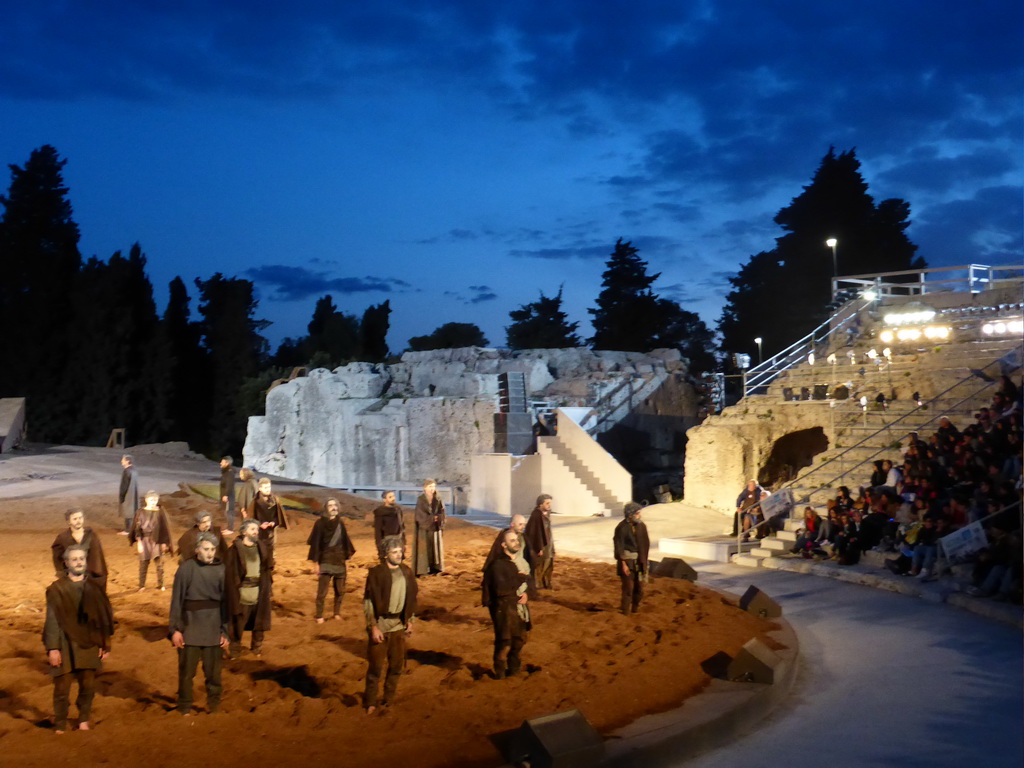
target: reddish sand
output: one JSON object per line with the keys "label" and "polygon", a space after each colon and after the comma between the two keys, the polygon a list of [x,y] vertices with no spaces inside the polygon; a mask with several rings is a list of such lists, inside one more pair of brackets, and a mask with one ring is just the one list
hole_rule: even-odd
{"label": "reddish sand", "polygon": [[[69,765],[163,766],[203,763],[225,766],[312,766],[336,762],[349,768],[386,764],[413,766],[496,766],[503,762],[488,736],[519,726],[524,719],[576,707],[603,733],[643,715],[674,708],[708,684],[699,662],[722,650],[733,655],[750,637],[763,636],[775,626],[738,610],[734,601],[685,581],[658,579],[651,582],[640,613],[627,618],[618,613],[618,583],[612,566],[562,558],[555,564],[555,588],[533,604],[534,628],[524,652],[525,674],[501,682],[490,678],[492,635],[486,610],[479,605],[479,573],[495,532],[452,519],[446,532],[447,574],[420,580],[420,609],[396,703],[381,714],[366,716],[361,707],[366,641],[360,602],[367,565],[373,563],[372,527],[363,519],[373,503],[343,496],[348,528],[358,550],[351,563],[341,621],[313,622],[315,574],[304,544],[314,518],[306,513],[291,513],[292,527],[279,536],[273,624],[260,659],[248,655],[225,664],[223,712],[206,715],[201,671],[197,676],[197,714],[187,718],[175,713],[176,659],[165,632],[174,564],[168,568],[166,593],[151,588],[137,594],[137,560],[125,537],[115,535],[115,509],[108,496],[77,500],[103,541],[110,570],[109,592],[119,624],[94,705],[92,732],[55,735],[52,729],[52,688],[41,642],[45,586],[53,580],[48,549],[70,502],[60,499],[0,502],[4,534],[0,539],[0,657],[0,732],[4,763],[24,768]],[[211,504],[181,491],[163,500],[180,535],[196,510]]]}

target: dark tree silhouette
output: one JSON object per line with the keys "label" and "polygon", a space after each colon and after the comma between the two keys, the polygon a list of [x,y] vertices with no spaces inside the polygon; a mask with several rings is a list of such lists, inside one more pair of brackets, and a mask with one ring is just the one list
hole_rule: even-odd
{"label": "dark tree silhouette", "polygon": [[637,248],[619,238],[603,275],[602,290],[597,299],[597,307],[588,310],[594,317],[593,323],[595,332],[590,344],[596,349],[635,351],[645,352],[658,348],[677,348],[690,359],[692,368],[699,371],[712,370],[716,367],[713,335],[696,314],[683,309],[675,302],[657,296],[651,287],[661,273],[648,274],[646,262],[639,257]]}
{"label": "dark tree silhouette", "polygon": [[569,323],[567,315],[562,309],[562,287],[554,297],[546,297],[542,291],[539,300],[525,304],[509,313],[512,324],[506,327],[507,346],[511,349],[547,349],[576,347],[583,344],[576,333],[579,323]]}
{"label": "dark tree silhouette", "polygon": [[388,356],[387,336],[390,324],[389,317],[391,310],[389,300],[385,300],[382,304],[372,305],[364,311],[360,324],[360,360],[368,362],[383,362]]}
{"label": "dark tree silhouette", "polygon": [[65,333],[73,321],[72,297],[81,263],[78,247],[79,233],[62,175],[65,162],[52,146],[45,145],[32,152],[24,167],[9,165],[12,176],[8,194],[0,198],[4,211],[0,221],[0,332],[0,359],[7,361],[4,376],[0,377],[0,396],[27,396],[30,423],[34,438],[44,440],[60,440],[63,426],[59,400],[64,386],[61,375],[70,350],[70,340]]}
{"label": "dark tree silhouette", "polygon": [[183,440],[197,448],[207,443],[207,427],[210,415],[210,391],[207,353],[200,345],[201,332],[197,323],[191,320],[190,298],[184,281],[176,276],[169,285],[169,299],[161,321],[159,337],[169,365],[170,394],[168,408],[170,416],[169,439]]}
{"label": "dark tree silhouette", "polygon": [[63,439],[78,443],[102,442],[114,427],[125,427],[130,442],[141,443],[165,439],[169,426],[168,402],[170,398],[169,359],[158,338],[157,319],[152,287],[145,271],[146,259],[136,242],[126,257],[116,251],[106,263],[92,256],[85,264],[78,277],[72,308],[75,320],[63,333],[71,342],[67,370],[62,383],[62,402],[59,412],[65,415]]}
{"label": "dark tree silhouette", "polygon": [[486,347],[489,343],[480,328],[474,324],[451,322],[440,326],[428,335],[409,338],[409,349],[413,351],[421,351],[475,346],[480,347]]}
{"label": "dark tree silhouette", "polygon": [[832,253],[825,243],[828,238],[837,238],[837,274],[865,274],[923,268],[926,262],[914,255],[917,248],[905,235],[910,209],[905,200],[887,199],[876,206],[860,171],[860,163],[852,149],[837,155],[831,148],[804,190],[776,215],[775,222],[785,231],[772,251],[755,254],[730,281],[733,286],[719,322],[725,351],[756,353],[755,337],[762,337],[764,356],[770,356],[811,331],[827,318],[827,308],[831,301]]}
{"label": "dark tree silhouette", "polygon": [[199,312],[202,318],[199,324],[203,344],[208,351],[210,364],[211,410],[209,426],[209,441],[203,452],[239,454],[245,437],[247,414],[242,407],[239,398],[242,383],[258,373],[266,355],[267,342],[259,333],[270,323],[253,318],[258,303],[255,299],[253,285],[250,281],[226,277],[217,272],[209,280],[195,280],[200,296]]}

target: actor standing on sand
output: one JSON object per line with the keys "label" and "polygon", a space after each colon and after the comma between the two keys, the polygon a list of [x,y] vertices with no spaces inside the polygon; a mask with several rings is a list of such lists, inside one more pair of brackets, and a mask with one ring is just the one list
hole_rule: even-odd
{"label": "actor standing on sand", "polygon": [[243,519],[246,517],[254,499],[258,493],[258,486],[257,481],[252,470],[244,467],[239,470],[239,486],[237,496],[237,509],[241,510],[241,515]]}
{"label": "actor standing on sand", "polygon": [[121,457],[121,464],[123,468],[119,490],[119,508],[120,514],[124,521],[124,528],[118,535],[129,535],[132,521],[139,506],[139,500],[138,479],[132,456],[126,454]]}
{"label": "actor standing on sand", "polygon": [[530,515],[525,528],[525,537],[534,569],[534,576],[538,589],[552,589],[552,577],[555,549],[551,525],[550,516],[552,509],[552,496],[542,493],[537,499],[536,506]]}
{"label": "actor standing on sand", "polygon": [[377,709],[379,680],[386,663],[387,671],[381,705],[386,706],[394,701],[399,680],[404,668],[406,649],[406,638],[411,635],[417,600],[417,584],[411,569],[402,562],[404,558],[404,544],[398,535],[384,538],[382,545],[383,562],[370,568],[367,576],[364,595],[364,612],[368,637],[368,666],[365,684],[364,703],[367,714],[371,714]]}
{"label": "actor standing on sand", "polygon": [[418,497],[415,513],[415,536],[413,556],[413,569],[417,577],[430,574],[441,574],[444,570],[444,554],[443,531],[446,519],[445,505],[437,493],[436,481],[427,478],[423,485],[423,493]]}
{"label": "actor standing on sand", "polygon": [[219,484],[220,499],[225,512],[226,520],[225,534],[230,535],[234,533],[235,517],[235,479],[232,456],[223,456],[220,461],[221,474]]}
{"label": "actor standing on sand", "polygon": [[46,614],[43,637],[54,685],[53,701],[55,732],[62,735],[67,730],[72,677],[78,681],[77,705],[79,716],[79,730],[88,730],[92,703],[95,693],[95,673],[109,653],[114,624],[112,609],[104,590],[86,573],[87,551],[77,544],[68,547],[64,554],[66,572],[46,589]]}
{"label": "actor standing on sand", "polygon": [[247,510],[248,518],[254,520],[258,523],[260,540],[267,542],[272,552],[276,536],[276,529],[280,528],[284,529],[288,528],[282,505],[272,491],[272,485],[269,478],[264,477],[258,481],[258,492]]}
{"label": "actor standing on sand", "polygon": [[260,656],[265,632],[270,629],[272,612],[271,603],[273,560],[273,550],[267,541],[260,539],[260,527],[256,521],[250,519],[242,522],[239,536],[229,550],[225,567],[225,590],[228,609],[228,636],[230,640],[229,657],[235,659],[241,654],[241,643],[243,631],[251,630],[251,650],[256,657]]}
{"label": "actor standing on sand", "polygon": [[139,557],[139,584],[138,591],[144,591],[150,561],[155,561],[157,586],[159,590],[164,591],[164,570],[163,555],[173,553],[169,522],[165,511],[159,505],[159,493],[151,489],[145,496],[145,506],[136,511],[129,532],[129,543],[135,546]]}
{"label": "actor standing on sand", "polygon": [[388,536],[400,536],[405,542],[405,536],[403,512],[400,506],[396,502],[396,496],[394,491],[383,491],[382,496],[383,504],[377,507],[373,513],[373,519],[375,546],[379,552],[384,538]]}
{"label": "actor standing on sand", "polygon": [[527,640],[531,624],[527,592],[530,575],[528,565],[525,572],[521,569],[526,563],[521,559],[517,560],[520,548],[520,540],[514,531],[506,531],[503,536],[502,556],[494,558],[485,568],[482,587],[482,601],[489,609],[494,631],[493,671],[496,680],[517,674],[521,666],[520,653]]}
{"label": "actor standing on sand", "polygon": [[354,555],[355,549],[350,539],[340,511],[340,502],[335,498],[328,498],[322,516],[315,522],[307,542],[310,548],[307,559],[318,564],[318,582],[315,619],[317,623],[324,623],[323,613],[328,587],[332,584],[334,597],[333,616],[334,620],[341,619],[340,613],[346,580],[347,561]]}
{"label": "actor standing on sand", "polygon": [[75,508],[67,511],[64,516],[68,523],[68,529],[58,534],[51,546],[55,578],[61,578],[67,570],[64,557],[66,550],[72,546],[81,547],[86,553],[86,571],[92,581],[98,585],[105,593],[108,571],[101,543],[98,537],[91,528],[85,526],[84,510]]}
{"label": "actor standing on sand", "polygon": [[227,546],[224,538],[224,534],[218,526],[212,524],[212,514],[207,511],[199,511],[195,517],[196,523],[181,536],[177,544],[177,550],[179,554],[179,564],[183,564],[186,560],[191,559],[195,556],[195,550],[199,533],[211,533],[215,538],[217,551],[216,559],[222,563],[226,560]]}
{"label": "actor standing on sand", "polygon": [[229,646],[227,631],[227,606],[225,594],[225,568],[217,557],[217,540],[208,530],[197,535],[192,557],[185,561],[175,574],[169,620],[169,637],[178,654],[178,684],[177,711],[186,715],[191,712],[193,701],[193,685],[198,665],[202,662],[207,698],[207,709],[211,714],[218,711],[222,692],[221,675],[223,650]]}
{"label": "actor standing on sand", "polygon": [[526,519],[524,515],[516,514],[510,518],[510,527],[503,529],[498,533],[486,558],[483,568],[485,572],[490,563],[496,558],[505,556],[503,547],[506,533],[513,532],[516,536],[520,546],[516,556],[516,561],[521,572],[532,574],[533,564],[530,557],[529,549],[526,545],[525,535]]}
{"label": "actor standing on sand", "polygon": [[624,508],[624,519],[617,526],[613,534],[614,553],[617,573],[621,581],[621,610],[624,615],[637,612],[643,595],[643,585],[647,581],[649,569],[648,558],[650,545],[646,524],[642,522],[641,505],[631,501]]}

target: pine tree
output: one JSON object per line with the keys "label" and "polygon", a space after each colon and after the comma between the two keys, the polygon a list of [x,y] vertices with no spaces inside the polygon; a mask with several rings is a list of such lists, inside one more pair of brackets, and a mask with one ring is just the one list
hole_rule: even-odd
{"label": "pine tree", "polygon": [[12,178],[8,194],[0,198],[4,211],[0,221],[0,301],[0,358],[8,362],[5,374],[0,379],[0,395],[27,396],[31,435],[36,440],[63,441],[62,433],[68,425],[60,411],[61,374],[70,349],[65,331],[72,323],[72,297],[81,263],[78,247],[79,233],[62,175],[65,163],[52,146],[45,145],[32,152],[24,167],[10,166]]}
{"label": "pine tree", "polygon": [[719,324],[727,352],[756,352],[754,337],[762,337],[764,356],[773,354],[805,335],[826,319],[831,298],[832,253],[825,243],[830,237],[838,240],[836,274],[865,274],[923,268],[924,261],[914,256],[917,247],[905,236],[910,210],[907,202],[893,198],[876,205],[862,176],[854,149],[838,154],[831,148],[815,173],[810,184],[775,216],[775,222],[785,231],[772,251],[756,254],[730,281],[734,289],[729,294]]}
{"label": "pine tree", "polygon": [[206,350],[200,346],[201,332],[197,323],[191,320],[190,297],[184,281],[178,276],[169,283],[169,297],[160,325],[161,350],[167,357],[170,386],[168,439],[185,441],[196,450],[208,443],[207,428],[210,415],[210,380]]}
{"label": "pine tree", "polygon": [[202,318],[199,324],[203,344],[209,354],[211,397],[211,412],[209,426],[209,441],[204,450],[208,455],[239,454],[246,432],[247,413],[241,407],[240,394],[243,383],[258,373],[266,355],[267,342],[259,333],[270,324],[253,316],[258,305],[251,281],[226,277],[217,272],[208,280],[195,280],[200,296],[199,312]]}
{"label": "pine tree", "polygon": [[568,323],[568,317],[562,309],[562,287],[554,297],[546,297],[542,291],[537,301],[528,303],[509,313],[512,324],[506,328],[507,345],[511,349],[549,349],[578,347],[582,342],[576,333],[579,323]]}
{"label": "pine tree", "polygon": [[390,324],[389,317],[391,310],[389,300],[385,300],[382,304],[372,305],[364,311],[360,324],[360,343],[361,353],[359,359],[368,362],[382,362],[386,360],[388,353],[387,336]]}

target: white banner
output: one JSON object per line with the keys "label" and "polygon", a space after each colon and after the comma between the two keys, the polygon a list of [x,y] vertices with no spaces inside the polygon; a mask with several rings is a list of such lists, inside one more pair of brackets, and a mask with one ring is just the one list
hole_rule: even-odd
{"label": "white banner", "polygon": [[956,561],[966,557],[988,546],[988,540],[982,525],[976,522],[943,537],[938,540],[947,559],[951,561]]}
{"label": "white banner", "polygon": [[767,498],[762,498],[760,502],[762,511],[766,519],[781,514],[789,514],[794,504],[792,489],[786,488],[769,495]]}

